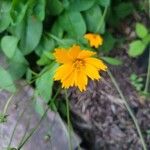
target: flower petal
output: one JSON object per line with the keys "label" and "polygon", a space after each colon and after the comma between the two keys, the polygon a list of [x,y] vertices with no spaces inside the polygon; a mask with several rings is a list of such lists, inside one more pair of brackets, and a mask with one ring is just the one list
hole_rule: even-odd
{"label": "flower petal", "polygon": [[75,81],[75,74],[73,70],[69,75],[69,76],[65,78],[62,80],[61,79],[62,85],[62,87],[67,88],[68,88],[74,85]]}
{"label": "flower petal", "polygon": [[96,79],[96,80],[100,79],[100,76],[97,68],[89,64],[86,64],[85,70],[84,70],[87,76],[93,80]]}
{"label": "flower petal", "polygon": [[88,79],[86,75],[83,71],[76,71],[75,82],[75,86],[76,86],[81,90],[79,91],[83,91],[86,90],[86,86],[88,82]]}
{"label": "flower petal", "polygon": [[88,40],[91,47],[93,47],[97,48],[101,45],[103,44],[103,39],[99,34],[87,33],[89,34],[85,34],[84,38]]}
{"label": "flower petal", "polygon": [[72,67],[71,63],[67,63],[67,64],[62,65],[59,67],[58,68],[56,71],[55,75],[54,76],[54,80],[62,80],[68,76],[72,71],[73,68]]}
{"label": "flower petal", "polygon": [[67,63],[71,61],[71,59],[68,54],[68,51],[66,49],[60,48],[56,48],[58,49],[55,49],[54,55],[56,59],[57,62],[60,63]]}
{"label": "flower petal", "polygon": [[106,71],[107,67],[103,62],[104,61],[94,58],[86,58],[85,60],[87,64],[90,64],[94,66],[99,70],[101,70]]}
{"label": "flower petal", "polygon": [[82,59],[90,57],[96,54],[95,52],[90,51],[86,50],[82,50],[79,54],[77,58]]}
{"label": "flower petal", "polygon": [[81,51],[80,46],[76,45],[74,45],[74,46],[70,48],[69,52],[69,56],[73,59],[77,58],[77,57]]}

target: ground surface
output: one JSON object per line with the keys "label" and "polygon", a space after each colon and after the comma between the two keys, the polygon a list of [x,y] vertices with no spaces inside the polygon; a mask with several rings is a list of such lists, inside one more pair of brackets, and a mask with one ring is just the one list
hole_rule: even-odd
{"label": "ground surface", "polygon": [[[70,89],[70,102],[72,113],[72,119],[74,126],[77,131],[82,137],[84,142],[83,144],[87,150],[91,149],[92,150],[142,150],[140,139],[137,133],[135,126],[126,109],[122,100],[119,96],[110,78],[107,73],[102,73],[102,80],[98,81],[91,81],[89,84],[86,92],[81,93],[75,89]],[[150,148],[150,136],[147,132],[150,128],[150,99],[146,99],[144,100],[142,96],[138,93],[130,83],[129,78],[130,74],[134,72],[139,73],[143,71],[143,67],[139,68],[135,60],[128,58],[127,54],[125,49],[118,49],[119,52],[118,57],[122,59],[125,64],[121,67],[116,67],[108,66],[115,77],[127,100],[135,114],[136,117],[141,128],[149,150]]]}

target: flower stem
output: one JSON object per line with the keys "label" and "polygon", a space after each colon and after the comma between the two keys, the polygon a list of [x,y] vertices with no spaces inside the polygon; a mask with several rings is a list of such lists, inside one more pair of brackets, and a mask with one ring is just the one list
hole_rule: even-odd
{"label": "flower stem", "polygon": [[65,98],[66,102],[67,116],[67,122],[68,126],[69,138],[69,149],[72,150],[73,148],[72,147],[71,134],[71,126],[70,119],[69,106],[69,101],[67,92],[65,89]]}
{"label": "flower stem", "polygon": [[144,92],[146,95],[148,93],[148,89],[150,81],[150,46],[149,48],[149,52],[148,65],[147,74],[146,81],[145,85]]}
{"label": "flower stem", "polygon": [[98,32],[101,28],[104,22],[105,17],[108,9],[108,6],[105,7],[105,8],[102,16],[96,29],[96,32]]}
{"label": "flower stem", "polygon": [[47,113],[48,109],[49,111],[49,106],[45,111],[43,115],[40,120],[36,126],[29,134],[25,140],[21,143],[17,149],[20,150],[29,139],[35,132],[38,128],[41,123],[45,117]]}
{"label": "flower stem", "polygon": [[61,39],[50,33],[48,35],[53,39],[59,43],[64,44],[64,43]]}
{"label": "flower stem", "polygon": [[27,107],[25,107],[21,114],[19,116],[16,123],[12,133],[10,139],[8,146],[9,149],[11,144],[11,143],[13,139],[13,137],[17,128],[19,121],[23,116],[25,112],[26,108]]}
{"label": "flower stem", "polygon": [[14,95],[13,93],[7,101],[4,107],[3,114],[6,115],[7,110],[10,103]]}
{"label": "flower stem", "polygon": [[[19,143],[21,144],[19,145],[17,150],[20,150],[24,145],[30,138],[35,132],[38,128],[41,123],[45,117],[49,109],[49,107],[47,107],[45,111],[37,125],[35,127],[28,135],[22,142],[23,143]],[[56,93],[52,99],[52,101],[55,100],[58,95],[59,91],[60,93],[60,88],[59,87],[57,91],[56,92]]]}
{"label": "flower stem", "polygon": [[148,150],[147,149],[143,136],[140,128],[138,124],[138,122],[136,118],[129,105],[122,92],[119,86],[111,72],[108,70],[108,75],[109,75],[111,79],[119,94],[122,100],[123,100],[126,107],[135,125],[138,133],[141,140],[142,145],[144,150]]}

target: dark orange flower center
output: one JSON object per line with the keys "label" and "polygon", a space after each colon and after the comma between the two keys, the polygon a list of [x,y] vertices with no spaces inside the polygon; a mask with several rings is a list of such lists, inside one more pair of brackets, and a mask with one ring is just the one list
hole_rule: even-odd
{"label": "dark orange flower center", "polygon": [[73,66],[74,68],[78,70],[80,70],[84,65],[85,67],[85,61],[81,59],[76,59],[75,61],[74,59]]}

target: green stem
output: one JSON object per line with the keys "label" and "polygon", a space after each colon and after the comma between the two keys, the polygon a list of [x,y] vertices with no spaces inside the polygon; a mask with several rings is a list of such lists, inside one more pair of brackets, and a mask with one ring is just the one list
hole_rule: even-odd
{"label": "green stem", "polygon": [[72,150],[72,146],[71,137],[71,127],[70,118],[69,105],[69,101],[67,92],[65,89],[65,97],[66,103],[67,117],[68,130],[69,136],[69,149]]}
{"label": "green stem", "polygon": [[108,69],[108,73],[111,79],[119,94],[122,100],[123,100],[126,107],[135,125],[138,133],[141,140],[142,145],[144,150],[148,150],[147,149],[143,136],[140,128],[138,124],[138,122],[136,118],[129,105],[122,92],[114,77],[110,71]]}
{"label": "green stem", "polygon": [[41,123],[45,117],[49,108],[47,108],[44,113],[40,120],[36,126],[29,134],[27,137],[20,145],[17,149],[20,150],[29,139],[35,132],[38,128]]}
{"label": "green stem", "polygon": [[26,106],[23,111],[18,118],[12,133],[10,139],[8,146],[9,149],[11,144],[11,143],[15,132],[18,125],[19,121],[22,117],[23,116],[26,109]]}
{"label": "green stem", "polygon": [[104,20],[105,19],[108,8],[107,5],[105,8],[102,16],[97,27],[96,32],[98,32],[101,28],[103,24]]}
{"label": "green stem", "polygon": [[50,33],[48,35],[53,39],[59,43],[64,44],[64,42],[60,39],[54,35]]}
{"label": "green stem", "polygon": [[150,46],[149,48],[149,52],[148,65],[147,74],[146,81],[145,85],[144,92],[146,95],[148,93],[148,89],[150,81]]}
{"label": "green stem", "polygon": [[[23,142],[18,146],[18,150],[20,150],[29,139],[35,132],[38,128],[41,123],[45,117],[47,113],[48,109],[49,111],[49,106],[45,111],[43,115],[40,120],[36,126],[29,134],[26,138],[27,139],[23,140]],[[56,92],[56,93],[52,99],[53,100],[57,98],[55,97],[57,97],[60,90],[60,87]]]}
{"label": "green stem", "polygon": [[21,141],[19,142],[18,146],[21,145],[21,144],[24,140],[27,134],[29,128],[30,122],[31,116],[28,122],[23,136],[22,137]]}
{"label": "green stem", "polygon": [[7,101],[4,107],[3,114],[6,115],[7,110],[10,103],[14,95],[13,93]]}

